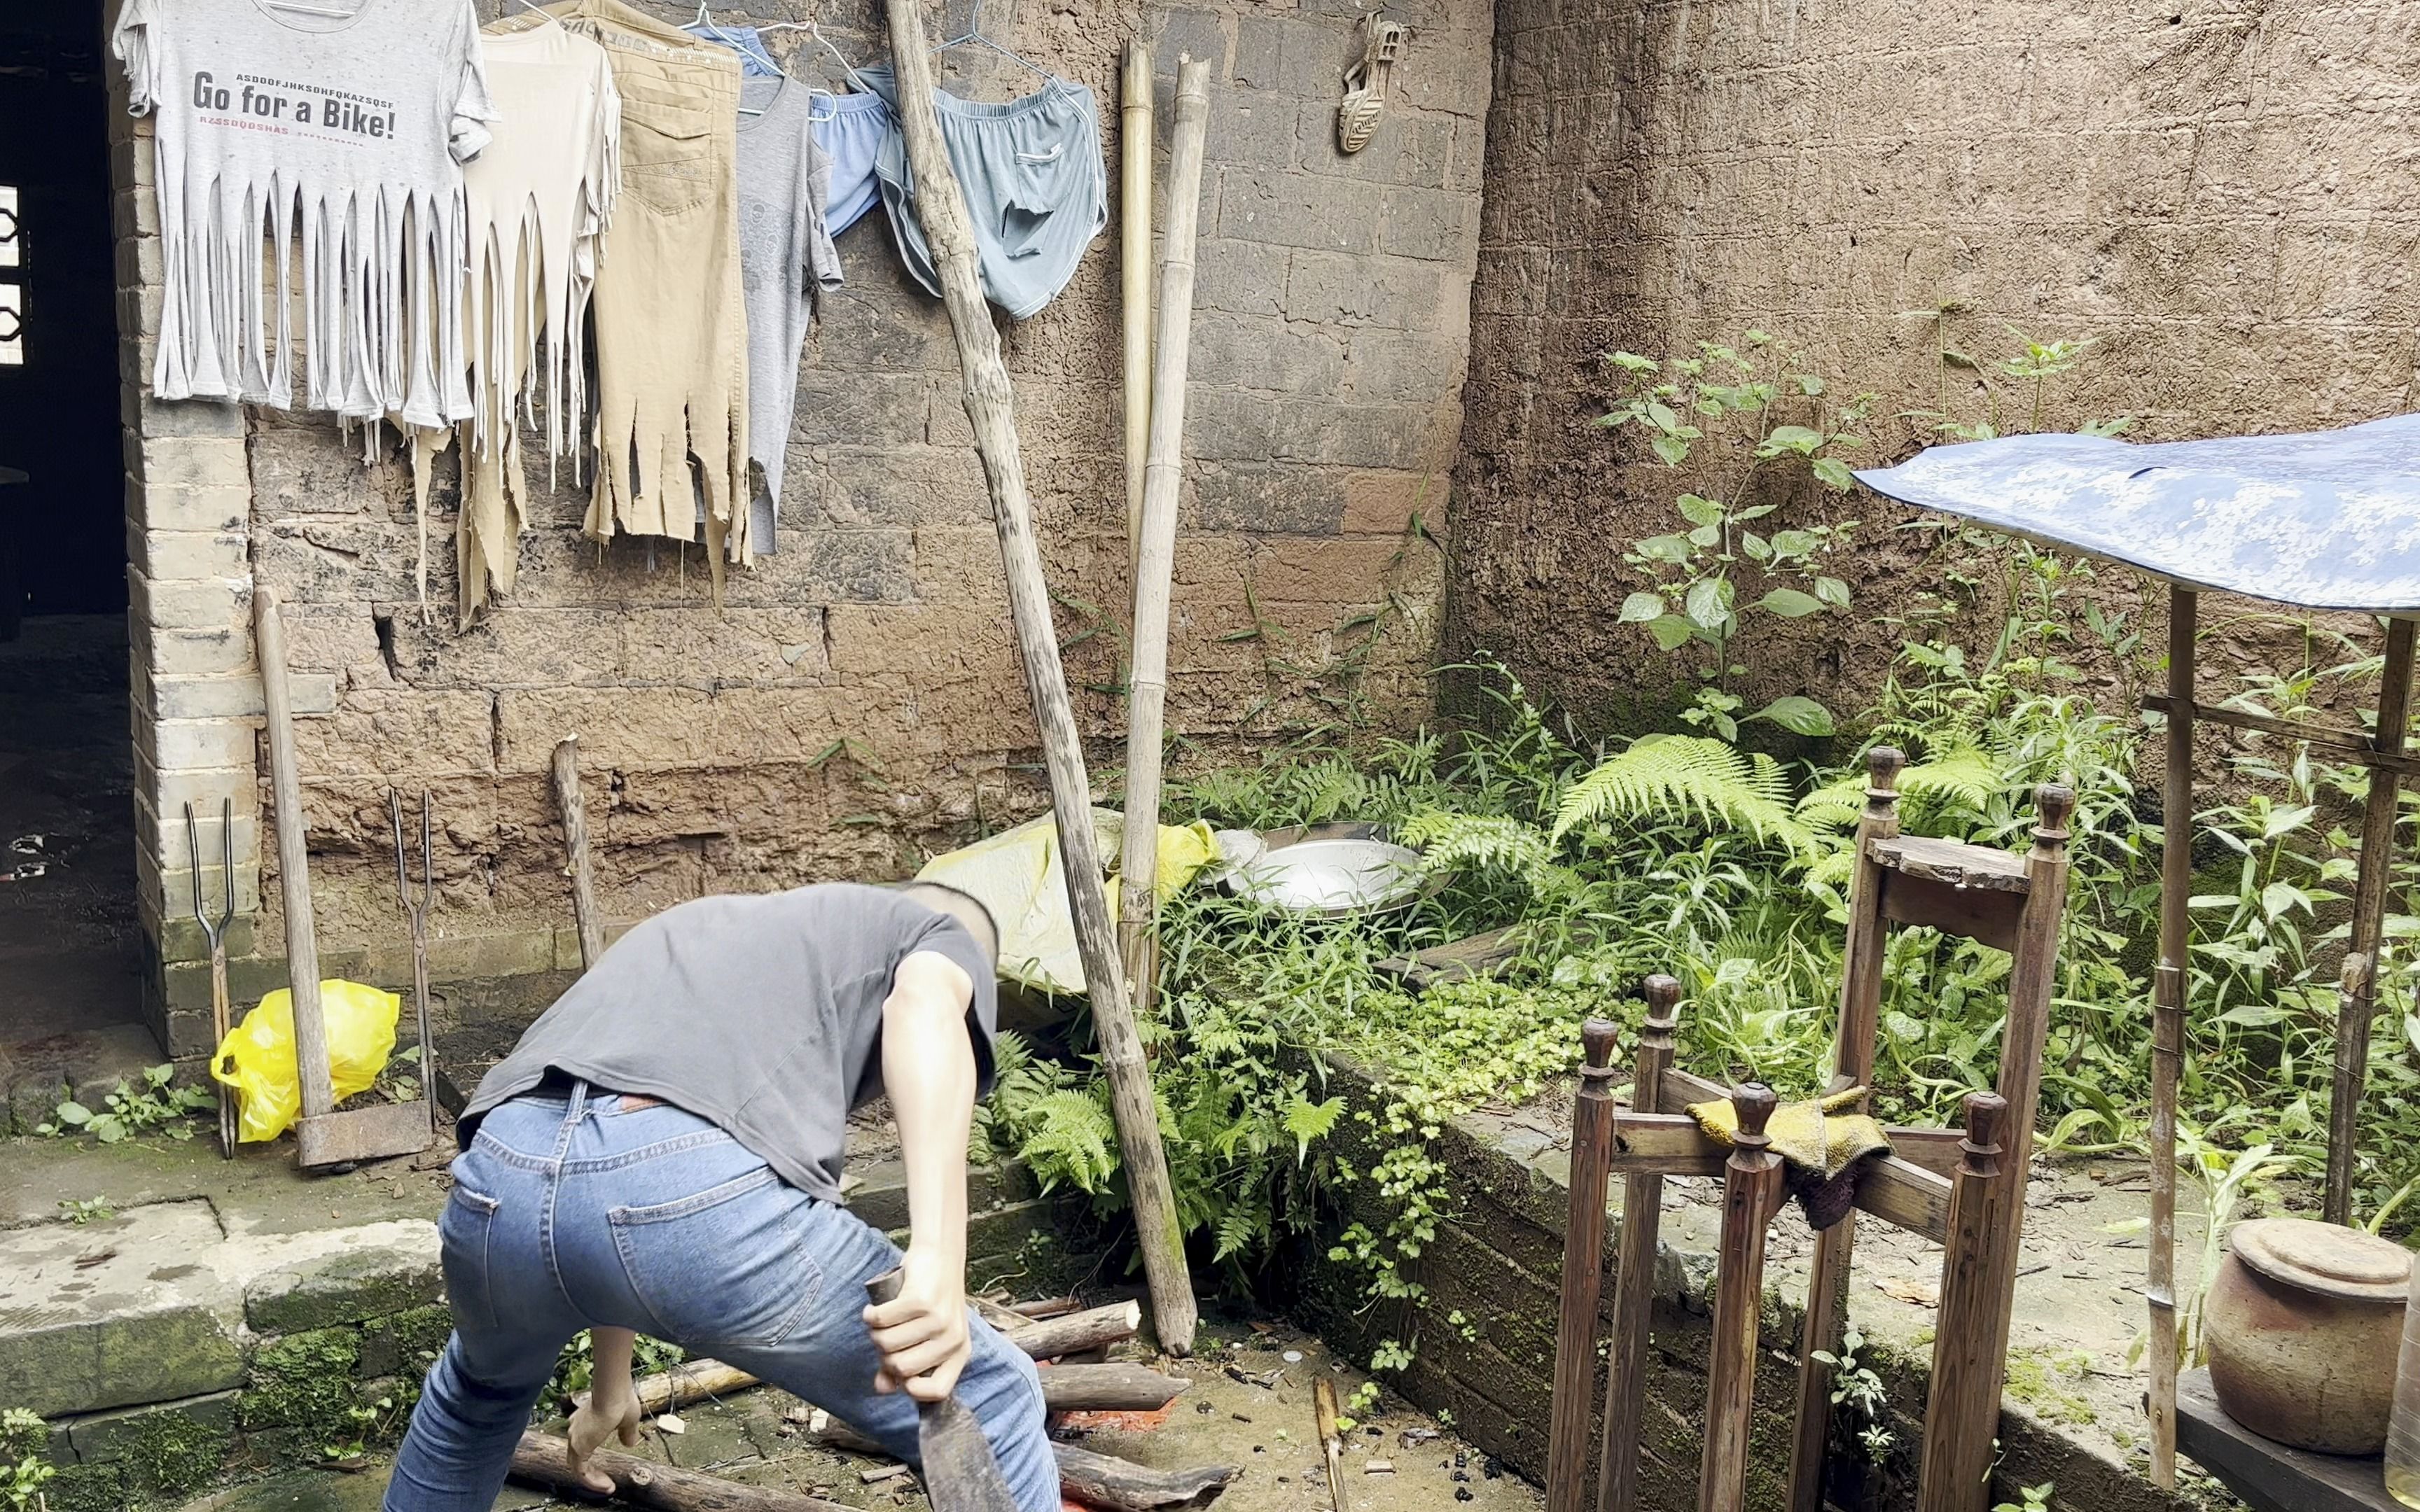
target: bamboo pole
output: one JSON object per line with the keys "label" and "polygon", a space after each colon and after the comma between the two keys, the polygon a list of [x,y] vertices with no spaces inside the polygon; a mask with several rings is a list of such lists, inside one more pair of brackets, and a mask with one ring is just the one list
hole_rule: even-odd
{"label": "bamboo pole", "polygon": [[334,1109],[334,1091],[320,996],[320,977],[308,871],[306,825],[300,787],[285,637],[277,594],[264,584],[254,589],[256,649],[263,687],[278,856],[302,1117],[305,1121],[328,1116]]}
{"label": "bamboo pole", "polygon": [[2165,731],[2159,960],[2154,981],[2151,1123],[2150,1128],[2151,1220],[2146,1295],[2149,1312],[2150,1465],[2153,1483],[2164,1491],[2175,1484],[2177,1381],[2180,1347],[2174,1276],[2177,1185],[2176,1119],[2188,996],[2189,899],[2191,895],[2197,592],[2176,585],[2170,594],[2167,682],[2171,706]]}
{"label": "bamboo pole", "polygon": [[1174,112],[1165,255],[1161,269],[1156,365],[1152,385],[1149,446],[1135,580],[1122,876],[1121,954],[1139,1009],[1147,1011],[1153,999],[1157,859],[1173,544],[1182,471],[1182,449],[1199,206],[1206,134],[1208,63],[1181,55]]}
{"label": "bamboo pole", "polygon": [[[2374,1009],[2375,969],[2381,936],[2399,807],[2399,776],[2391,766],[2370,765],[2343,991],[2340,997],[2322,1218],[2337,1226],[2350,1224],[2359,1106],[2363,1095]],[[2414,621],[2395,618],[2388,623],[2381,695],[2372,750],[2391,758],[2402,752],[2409,716],[2414,649]]]}
{"label": "bamboo pole", "polygon": [[1124,387],[1126,501],[1130,568],[1139,568],[1152,398],[1152,295],[1151,273],[1155,117],[1154,61],[1150,45],[1138,38],[1125,43],[1121,77],[1121,213],[1120,231],[1124,337]]}
{"label": "bamboo pole", "polygon": [[985,475],[1008,584],[1013,625],[1039,726],[1074,924],[1108,1080],[1158,1340],[1171,1354],[1189,1353],[1199,1317],[1157,1121],[1152,1083],[1118,957],[1091,815],[1091,796],[1080,736],[1073,714],[1041,563],[1013,413],[1013,395],[991,314],[982,295],[970,219],[939,130],[921,0],[885,0],[907,154],[919,192],[917,208],[939,271],[963,371],[965,403]]}
{"label": "bamboo pole", "polygon": [[1614,1140],[1613,1053],[1619,1029],[1611,1021],[1590,1018],[1583,1026],[1584,1060],[1575,1100],[1557,1345],[1552,1368],[1546,1504],[1549,1512],[1581,1512],[1586,1503],[1586,1471],[1595,1383],[1598,1314],[1602,1285],[1609,1163]]}
{"label": "bamboo pole", "polygon": [[[1663,1180],[1658,1174],[1626,1177],[1612,1311],[1597,1512],[1636,1512],[1647,1361],[1655,1271],[1659,1255]],[[1673,1059],[1681,984],[1675,978],[1660,974],[1647,978],[1641,987],[1647,1007],[1637,1049],[1631,1102],[1633,1110],[1652,1113],[1661,1109],[1663,1079]]]}

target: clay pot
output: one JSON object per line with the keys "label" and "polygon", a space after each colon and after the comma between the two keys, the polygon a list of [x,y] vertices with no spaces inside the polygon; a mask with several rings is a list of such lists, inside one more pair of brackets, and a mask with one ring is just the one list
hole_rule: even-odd
{"label": "clay pot", "polygon": [[2214,1393],[2226,1412],[2246,1429],[2294,1447],[2343,1455],[2377,1455],[2385,1443],[2412,1256],[2396,1243],[2348,1228],[2302,1219],[2265,1219],[2242,1223],[2229,1235],[2229,1249],[2204,1304],[2203,1329]]}

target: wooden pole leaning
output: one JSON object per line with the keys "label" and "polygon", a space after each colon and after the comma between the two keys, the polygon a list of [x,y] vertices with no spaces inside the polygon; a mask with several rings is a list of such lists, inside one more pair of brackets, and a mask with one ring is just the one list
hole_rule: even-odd
{"label": "wooden pole leaning", "polygon": [[[2360,1102],[2364,1092],[2375,1000],[2375,966],[2381,936],[2399,807],[2399,775],[2391,765],[2370,764],[2343,992],[2340,996],[2333,1083],[2323,1219],[2338,1226],[2350,1224]],[[2380,702],[2372,748],[2378,755],[2396,757],[2404,750],[2412,679],[2415,621],[2393,618],[2387,626]]]}
{"label": "wooden pole leaning", "polygon": [[2180,1347],[2174,1276],[2177,1187],[2176,1123],[2190,981],[2188,959],[2195,801],[2194,766],[2197,592],[2176,585],[2170,594],[2164,773],[2162,794],[2163,839],[2159,958],[2154,980],[2150,1144],[2151,1211],[2147,1284],[2151,1478],[2159,1489],[2172,1489],[2175,1483],[2176,1409]]}
{"label": "wooden pole leaning", "polygon": [[1993,1304],[1990,1256],[1994,1235],[2003,1219],[1996,1203],[2005,1190],[1999,1177],[2007,1103],[1995,1093],[1976,1092],[1965,1098],[1965,1131],[1961,1162],[1953,1180],[1931,1384],[1923,1438],[1917,1512],[1984,1512],[2005,1369],[1998,1356],[1988,1351]]}
{"label": "wooden pole leaning", "polygon": [[1153,1087],[1117,950],[1092,820],[1090,786],[1046,586],[1014,418],[1012,392],[992,316],[982,296],[970,213],[939,129],[931,65],[920,0],[885,0],[898,86],[898,116],[918,193],[918,212],[934,255],[962,367],[965,403],[983,466],[1003,559],[1014,630],[1036,714],[1076,933],[1112,1103],[1156,1328],[1162,1348],[1178,1356],[1189,1352],[1199,1316],[1157,1123]]}
{"label": "wooden pole leaning", "polygon": [[1165,254],[1161,275],[1156,371],[1151,389],[1149,451],[1135,579],[1119,945],[1138,1011],[1149,1012],[1156,976],[1156,878],[1173,549],[1182,470],[1182,449],[1199,209],[1206,138],[1208,63],[1181,56],[1175,101]]}
{"label": "wooden pole leaning", "polygon": [[320,995],[320,979],[307,857],[307,834],[300,786],[285,638],[278,594],[267,585],[256,584],[253,598],[256,657],[262,682],[287,947],[291,1012],[295,1039],[302,1119],[322,1119],[334,1110],[334,1090]]}
{"label": "wooden pole leaning", "polygon": [[[1869,786],[1855,838],[1833,1085],[1836,1089],[1867,1085],[1871,1075],[1878,1030],[1887,925],[1882,911],[1883,871],[1870,851],[1872,841],[1899,835],[1897,778],[1906,764],[1902,751],[1879,746],[1868,753]],[[1790,1475],[1790,1512],[1821,1512],[1824,1460],[1829,1439],[1833,1369],[1818,1354],[1838,1355],[1846,1317],[1846,1300],[1855,1236],[1854,1211],[1817,1235],[1803,1326],[1797,1399]]]}
{"label": "wooden pole leaning", "polygon": [[1710,1350],[1707,1437],[1701,1463],[1699,1512],[1746,1512],[1746,1485],[1768,1222],[1782,1194],[1782,1159],[1771,1150],[1765,1127],[1779,1100],[1768,1087],[1751,1082],[1731,1091],[1737,1129],[1725,1175],[1724,1208]]}
{"label": "wooden pole leaning", "polygon": [[552,779],[564,825],[567,869],[571,889],[575,925],[583,970],[593,966],[605,949],[604,929],[596,895],[583,796],[577,766],[577,734],[565,736],[555,747],[551,761]]}
{"label": "wooden pole leaning", "polygon": [[1152,358],[1152,288],[1151,270],[1155,130],[1155,70],[1151,45],[1138,38],[1125,43],[1121,67],[1121,177],[1120,219],[1125,458],[1130,568],[1140,568],[1146,455],[1150,432]]}
{"label": "wooden pole leaning", "polygon": [[[1616,1267],[1596,1512],[1637,1512],[1638,1465],[1654,1280],[1659,1253],[1664,1177],[1651,1174],[1626,1177]],[[1642,988],[1647,1007],[1636,1060],[1630,1105],[1636,1112],[1660,1112],[1663,1077],[1672,1063],[1681,983],[1668,975],[1648,977]]]}
{"label": "wooden pole leaning", "polygon": [[1583,1057],[1575,1113],[1557,1348],[1553,1366],[1546,1506],[1549,1512],[1584,1512],[1595,1381],[1595,1359],[1614,1114],[1612,1054],[1619,1035],[1616,1024],[1592,1017],[1582,1026]]}

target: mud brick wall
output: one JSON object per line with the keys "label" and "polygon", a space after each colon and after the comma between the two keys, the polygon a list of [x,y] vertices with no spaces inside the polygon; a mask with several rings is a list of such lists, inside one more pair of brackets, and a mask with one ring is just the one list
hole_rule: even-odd
{"label": "mud brick wall", "polygon": [[[1662,717],[1681,673],[1616,612],[1639,579],[1620,559],[1628,540],[1671,529],[1673,497],[1697,483],[1586,424],[1605,409],[1606,349],[1662,354],[1761,329],[1786,336],[1849,391],[1875,390],[1886,456],[1921,445],[1920,424],[1886,418],[1947,403],[1965,419],[1989,412],[1973,370],[1943,367],[1931,312],[1947,305],[1947,343],[1989,363],[2014,349],[2009,331],[2094,341],[2078,374],[2054,392],[2047,426],[2131,413],[2142,440],[2331,427],[2410,409],[2420,401],[2420,212],[2409,160],[2420,102],[2420,21],[2392,0],[2284,7],[2219,0],[1961,0],[1921,6],[1904,0],[1510,0],[1500,7],[1465,455],[1457,478],[1450,642],[1504,655],[1536,694],[1566,702],[1591,727],[1634,733]],[[1900,645],[1895,615],[1955,564],[1932,538],[1893,530],[1908,514],[1870,495],[1835,504],[1800,498],[1791,509],[1866,520],[1855,610],[1749,640],[1752,700],[1803,689],[1853,713]],[[2235,627],[2204,652],[2214,666],[2299,665],[2299,644]],[[2023,386],[2004,381],[2003,427],[2025,427]],[[2113,607],[2133,608],[2131,574],[2102,580]],[[1999,625],[1995,583],[1977,615],[1985,645]],[[2164,604],[2156,595],[2146,645],[2162,645]],[[2206,605],[2207,625],[2249,606]]]}
{"label": "mud brick wall", "polygon": [[[557,739],[577,733],[604,907],[620,922],[701,893],[908,873],[926,856],[1036,810],[1046,793],[954,347],[940,304],[908,285],[879,210],[840,239],[848,280],[808,341],[775,554],[732,576],[718,610],[698,548],[582,539],[582,489],[540,489],[514,589],[476,629],[453,632],[454,464],[440,461],[426,548],[430,618],[420,612],[409,471],[390,431],[370,452],[323,417],[146,399],[159,273],[148,124],[120,118],[116,148],[146,917],[163,949],[165,1025],[180,1057],[202,1050],[209,991],[186,883],[181,805],[194,800],[213,857],[221,799],[233,800],[242,912],[235,936],[238,1006],[282,981],[282,934],[249,625],[252,586],[273,584],[287,607],[319,936],[329,973],[410,980],[388,849],[387,789],[433,792],[439,819],[433,963],[449,1015],[506,1035],[576,963],[548,762]],[[1173,8],[990,0],[987,32],[1095,91],[1115,183],[1118,46],[1139,31],[1157,45],[1162,168],[1179,52],[1214,64],[1170,680],[1172,733],[1217,749],[1336,719],[1400,729],[1425,713],[1441,595],[1444,486],[1457,447],[1491,57],[1484,0],[1412,0],[1388,11],[1417,28],[1388,118],[1364,153],[1340,156],[1332,128],[1342,69],[1359,52],[1350,0]],[[1069,288],[1004,336],[1038,527],[1099,790],[1113,795],[1127,604],[1115,210]],[[959,93],[1000,100],[1033,86],[1015,65],[966,49],[944,57]],[[852,60],[885,53],[877,8],[860,0],[817,14]],[[793,32],[771,42],[813,75],[814,46]],[[753,8],[760,22],[807,15],[785,2]]]}

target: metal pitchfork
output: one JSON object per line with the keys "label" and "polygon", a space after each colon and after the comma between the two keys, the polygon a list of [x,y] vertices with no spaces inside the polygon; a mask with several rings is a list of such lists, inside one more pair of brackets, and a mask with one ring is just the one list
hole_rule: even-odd
{"label": "metal pitchfork", "polygon": [[[222,798],[223,906],[215,921],[206,914],[197,828],[193,804],[189,801],[182,806],[188,839],[194,917],[204,933],[209,949],[212,1009],[211,1061],[213,1072],[231,1027],[225,936],[234,912],[235,882],[233,869],[231,798]],[[223,1158],[234,1158],[239,1134],[237,1110],[232,1088],[212,1076],[218,1104],[220,1148]]]}
{"label": "metal pitchfork", "polygon": [[427,917],[433,899],[433,829],[431,795],[426,788],[421,795],[420,825],[423,874],[416,900],[409,881],[402,806],[399,792],[390,787],[390,813],[394,838],[398,901],[409,918],[413,950],[413,980],[420,1059],[420,1081],[432,1140],[436,1130],[438,1070],[431,1028],[426,947]]}

